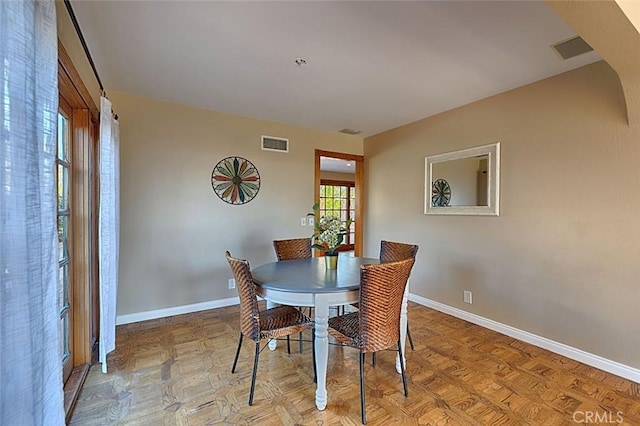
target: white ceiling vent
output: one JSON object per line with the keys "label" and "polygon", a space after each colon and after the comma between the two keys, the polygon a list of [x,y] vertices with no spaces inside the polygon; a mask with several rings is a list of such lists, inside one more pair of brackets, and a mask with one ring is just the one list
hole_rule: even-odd
{"label": "white ceiling vent", "polygon": [[580,36],[577,36],[572,38],[555,44],[551,46],[564,60],[575,57],[580,55],[586,53],[593,51],[593,48],[583,40]]}
{"label": "white ceiling vent", "polygon": [[282,152],[289,152],[289,140],[285,138],[275,137],[262,135],[261,140],[261,146],[263,150]]}

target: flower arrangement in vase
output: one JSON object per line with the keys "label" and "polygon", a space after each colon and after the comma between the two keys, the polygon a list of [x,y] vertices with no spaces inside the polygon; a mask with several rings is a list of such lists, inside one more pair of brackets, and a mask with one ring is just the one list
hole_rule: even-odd
{"label": "flower arrangement in vase", "polygon": [[[344,222],[338,216],[332,215],[323,215],[314,223],[313,243],[312,247],[324,251],[325,256],[328,269],[336,269],[337,265],[338,248],[341,246],[352,222],[352,218]],[[317,216],[319,209],[319,205],[317,202],[313,207],[314,213],[308,213],[308,216]]]}

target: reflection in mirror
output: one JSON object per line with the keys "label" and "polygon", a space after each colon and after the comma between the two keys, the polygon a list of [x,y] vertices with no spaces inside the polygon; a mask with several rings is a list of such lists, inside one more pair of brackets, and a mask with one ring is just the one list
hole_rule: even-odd
{"label": "reflection in mirror", "polygon": [[432,196],[432,207],[457,206],[488,206],[488,155],[487,155],[437,163],[433,163],[432,170],[433,181],[444,180],[448,186],[449,195],[448,200],[440,196],[440,188],[434,188]]}
{"label": "reflection in mirror", "polygon": [[499,143],[426,157],[425,184],[425,214],[478,215],[499,215]]}

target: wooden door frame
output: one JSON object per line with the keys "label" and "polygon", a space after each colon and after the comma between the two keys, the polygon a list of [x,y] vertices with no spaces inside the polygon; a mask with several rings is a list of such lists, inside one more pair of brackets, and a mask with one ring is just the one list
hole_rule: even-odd
{"label": "wooden door frame", "polygon": [[58,39],[58,84],[59,96],[72,109],[71,141],[72,169],[71,182],[71,198],[73,202],[71,207],[72,223],[72,287],[73,319],[70,325],[73,329],[73,368],[71,375],[64,386],[64,405],[68,422],[74,405],[92,362],[92,351],[97,335],[96,310],[98,309],[96,295],[98,281],[95,261],[97,226],[97,206],[96,181],[99,177],[95,168],[97,164],[97,144],[99,113],[95,104],[62,43]]}
{"label": "wooden door frame", "polygon": [[363,237],[364,197],[364,156],[316,149],[315,152],[315,171],[314,194],[314,203],[319,203],[320,199],[320,183],[321,179],[320,160],[321,157],[328,157],[341,159],[355,162],[355,181],[356,199],[355,220],[354,218],[355,233],[354,252],[355,256],[362,256],[363,246]]}

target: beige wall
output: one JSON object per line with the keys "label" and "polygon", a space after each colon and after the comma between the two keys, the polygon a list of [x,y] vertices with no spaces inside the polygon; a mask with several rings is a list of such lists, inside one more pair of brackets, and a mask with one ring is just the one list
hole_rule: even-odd
{"label": "beige wall", "polygon": [[[367,195],[364,255],[376,256],[381,238],[417,243],[420,247],[411,282],[412,293],[542,336],[636,368],[640,367],[640,334],[636,331],[640,320],[640,184],[640,126],[627,126],[624,100],[616,74],[606,63],[601,62],[523,87],[365,139]],[[424,216],[424,156],[496,142],[501,142],[501,212],[500,217]],[[463,290],[473,291],[473,305],[463,304]]]}
{"label": "beige wall", "polygon": [[[109,92],[119,116],[121,136],[121,243],[118,315],[136,313],[238,296],[236,290],[229,290],[227,280],[233,276],[224,257],[225,250],[256,265],[275,260],[272,244],[273,239],[311,236],[312,228],[300,226],[300,219],[312,209],[314,193],[314,148],[362,155],[362,138],[334,133],[327,133],[168,103],[119,92]],[[257,196],[246,205],[230,205],[217,198],[210,183],[212,169],[220,159],[235,155],[247,158],[258,168],[261,178],[261,187]],[[261,134],[290,138],[290,153],[281,153],[260,150]]]}

